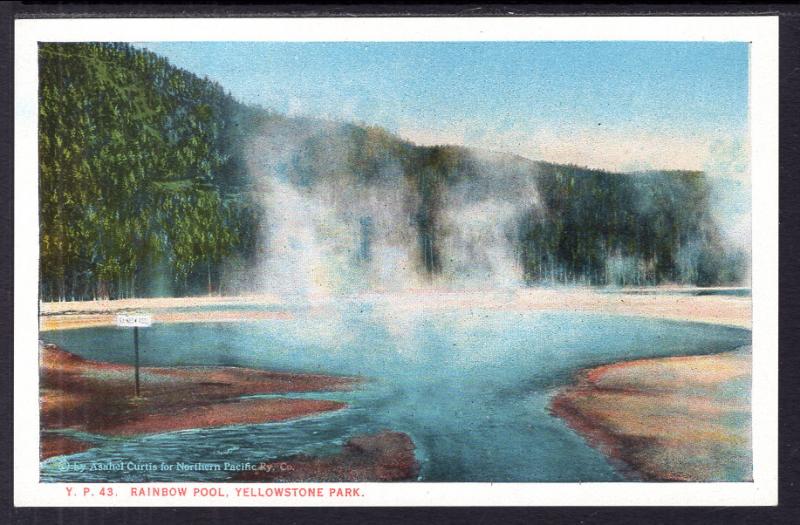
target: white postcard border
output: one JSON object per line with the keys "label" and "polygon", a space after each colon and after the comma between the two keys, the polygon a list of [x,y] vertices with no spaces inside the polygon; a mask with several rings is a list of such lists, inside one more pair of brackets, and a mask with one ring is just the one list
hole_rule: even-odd
{"label": "white postcard border", "polygon": [[[446,18],[156,19],[17,19],[15,26],[15,147],[14,502],[16,506],[422,506],[494,506],[725,505],[773,505],[777,503],[778,367],[778,17],[640,17]],[[195,488],[216,485],[207,483],[135,484],[89,484],[39,483],[38,358],[38,278],[37,41],[199,41],[203,40],[226,41],[567,41],[572,40],[751,41],[750,107],[753,238],[752,298],[753,302],[753,437],[754,483],[428,483],[294,484],[288,486],[361,487],[363,498],[283,498],[130,497],[130,486],[163,486]],[[68,496],[65,487],[113,486],[120,496],[83,498]],[[232,494],[236,487],[257,485],[221,483]]]}

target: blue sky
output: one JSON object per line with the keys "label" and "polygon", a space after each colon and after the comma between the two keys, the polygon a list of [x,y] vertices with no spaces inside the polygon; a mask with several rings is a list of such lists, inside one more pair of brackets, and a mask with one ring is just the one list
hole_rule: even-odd
{"label": "blue sky", "polygon": [[369,43],[163,42],[138,44],[168,58],[175,65],[219,82],[238,99],[292,115],[306,115],[378,125],[421,144],[452,143],[516,153],[532,158],[611,169],[674,168],[701,169],[722,175],[740,177],[747,173],[748,48],[746,43],[564,42]]}

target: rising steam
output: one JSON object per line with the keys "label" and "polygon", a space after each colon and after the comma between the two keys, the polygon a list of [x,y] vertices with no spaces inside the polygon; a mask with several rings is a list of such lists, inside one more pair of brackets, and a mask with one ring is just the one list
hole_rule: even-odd
{"label": "rising steam", "polygon": [[[739,260],[720,256],[722,241],[704,196],[702,173],[645,173],[627,176],[584,170],[584,177],[562,176],[562,168],[507,155],[461,149],[416,148],[366,128],[299,118],[277,120],[261,127],[247,147],[247,164],[263,209],[257,267],[250,290],[306,298],[427,288],[454,290],[514,289],[536,281],[541,284],[591,284],[652,285],[660,282],[697,283],[732,282]],[[697,190],[680,206],[689,207],[677,233],[669,226],[675,215],[676,198],[692,188]],[[545,207],[539,191],[549,197]]]}
{"label": "rising steam", "polygon": [[262,199],[265,216],[262,226],[257,288],[264,292],[312,297],[370,291],[397,291],[434,285],[453,289],[519,286],[524,281],[514,244],[517,218],[538,201],[530,174],[509,169],[506,177],[483,172],[481,159],[475,158],[476,176],[447,188],[442,199],[437,235],[441,251],[441,271],[433,277],[425,269],[416,219],[421,199],[403,170],[401,159],[389,157],[382,161],[377,175],[366,180],[349,168],[347,154],[349,146],[338,124],[323,124],[296,119],[292,125],[265,125],[248,147],[248,168]]}

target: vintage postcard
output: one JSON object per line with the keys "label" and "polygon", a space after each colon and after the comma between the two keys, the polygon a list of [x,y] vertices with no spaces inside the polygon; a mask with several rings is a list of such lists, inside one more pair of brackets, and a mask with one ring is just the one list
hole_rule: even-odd
{"label": "vintage postcard", "polygon": [[16,24],[16,87],[15,502],[20,506],[223,505],[770,505],[777,500],[777,17],[679,18],[257,19],[21,20]]}

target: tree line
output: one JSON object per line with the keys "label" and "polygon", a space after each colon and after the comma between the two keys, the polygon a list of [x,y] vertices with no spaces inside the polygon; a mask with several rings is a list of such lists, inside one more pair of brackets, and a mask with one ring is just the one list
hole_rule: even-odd
{"label": "tree line", "polygon": [[743,278],[747,263],[744,253],[726,248],[710,213],[709,182],[704,173],[687,171],[661,171],[626,175],[544,163],[539,176],[539,190],[545,201],[545,208],[527,213],[519,228],[520,251],[527,282],[555,282],[600,285],[655,285],[665,283],[690,284],[701,286],[738,283]]}
{"label": "tree line", "polygon": [[41,43],[39,49],[39,136],[40,268],[41,297],[51,301],[219,291],[221,262],[232,257],[246,259],[253,256],[259,211],[252,198],[238,147],[260,115],[237,103],[220,86],[169,65],[165,59],[127,44]]}
{"label": "tree line", "polygon": [[[246,140],[265,126],[287,125],[291,119],[239,103],[219,85],[170,65],[163,57],[122,43],[41,43],[39,49],[39,173],[41,297],[45,300],[71,300],[225,292],[225,271],[250,267],[266,246],[260,245],[259,231],[266,219],[263,201],[246,167]],[[705,285],[737,283],[747,269],[745,254],[727,251],[710,214],[708,179],[702,173],[668,171],[622,174],[513,158],[514,170],[533,179],[540,203],[521,210],[509,237],[528,284],[561,283],[648,285],[668,282]],[[295,185],[312,185],[323,178],[346,176],[366,186],[385,176],[389,165],[414,197],[408,220],[416,228],[420,270],[432,276],[441,272],[445,251],[441,216],[449,190],[490,171],[496,185],[510,177],[509,159],[482,161],[469,149],[452,146],[417,146],[378,128],[347,124],[322,126],[312,119],[292,119],[291,126],[312,129],[298,145],[286,174]],[[338,165],[326,159],[332,148],[341,153]]]}

